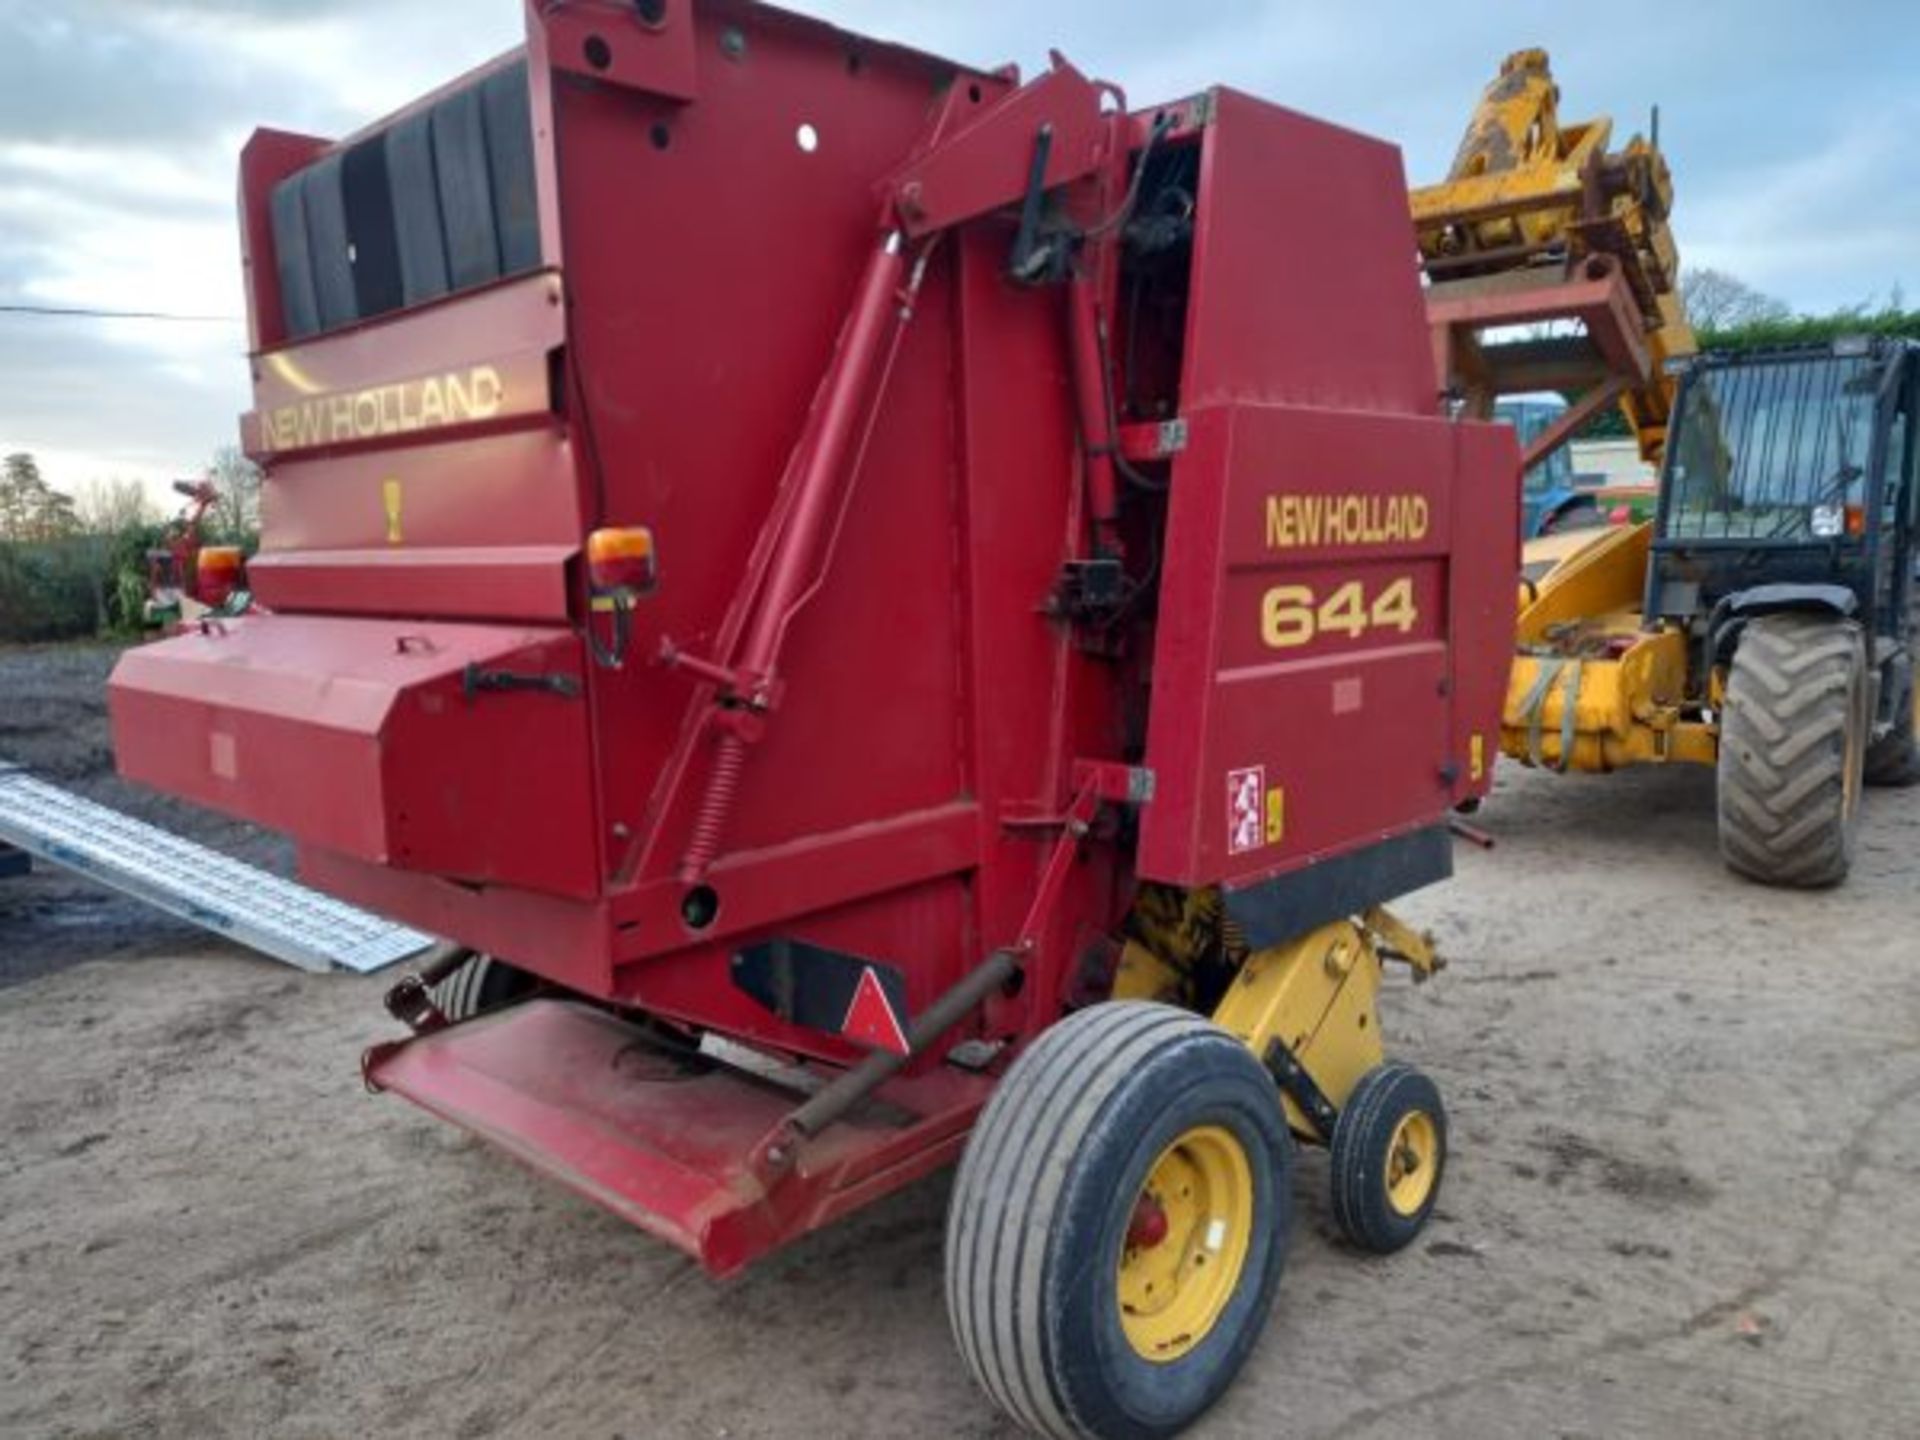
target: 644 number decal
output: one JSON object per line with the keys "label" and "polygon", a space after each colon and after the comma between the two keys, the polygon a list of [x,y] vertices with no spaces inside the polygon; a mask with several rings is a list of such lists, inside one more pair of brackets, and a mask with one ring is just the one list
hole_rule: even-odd
{"label": "644 number decal", "polygon": [[1403,635],[1411,633],[1419,619],[1411,576],[1394,577],[1370,597],[1360,580],[1345,581],[1323,594],[1308,585],[1283,585],[1268,589],[1262,598],[1261,636],[1268,648],[1283,649],[1306,645],[1324,634],[1342,635],[1356,639],[1374,629],[1388,629]]}

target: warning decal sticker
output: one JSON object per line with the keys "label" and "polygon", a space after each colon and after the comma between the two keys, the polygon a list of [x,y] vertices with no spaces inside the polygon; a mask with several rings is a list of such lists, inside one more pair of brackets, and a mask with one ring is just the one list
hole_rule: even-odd
{"label": "warning decal sticker", "polygon": [[902,1055],[909,1054],[910,1048],[904,1029],[873,967],[869,965],[863,969],[841,1029],[848,1038]]}
{"label": "warning decal sticker", "polygon": [[1228,771],[1227,778],[1228,851],[1232,854],[1240,854],[1260,848],[1264,842],[1263,801],[1265,786],[1263,765]]}

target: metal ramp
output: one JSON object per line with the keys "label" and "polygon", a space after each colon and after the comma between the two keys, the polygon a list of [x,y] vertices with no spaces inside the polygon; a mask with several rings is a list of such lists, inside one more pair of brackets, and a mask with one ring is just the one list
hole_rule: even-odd
{"label": "metal ramp", "polygon": [[34,778],[21,768],[0,761],[0,841],[306,971],[324,971],[337,967],[368,974],[434,945],[434,937],[397,924]]}

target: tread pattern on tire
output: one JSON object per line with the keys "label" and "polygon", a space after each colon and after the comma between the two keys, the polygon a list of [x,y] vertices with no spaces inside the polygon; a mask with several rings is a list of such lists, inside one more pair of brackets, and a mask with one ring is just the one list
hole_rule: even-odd
{"label": "tread pattern on tire", "polygon": [[1043,1033],[996,1088],[976,1132],[986,1143],[969,1149],[962,1162],[949,1212],[945,1277],[950,1323],[963,1359],[983,1389],[1030,1430],[1068,1440],[1081,1434],[1047,1378],[1047,1338],[1042,1331],[1041,1288],[1054,1207],[1061,1197],[1069,1162],[1085,1131],[1122,1081],[1152,1052],[1183,1037],[1219,1033],[1204,1020],[1173,1007],[1144,1002],[1102,1004],[1068,1017]]}
{"label": "tread pattern on tire", "polygon": [[1373,1238],[1382,1228],[1369,1218],[1385,1204],[1385,1180],[1379,1165],[1366,1163],[1383,1157],[1356,1154],[1356,1147],[1373,1147],[1381,1115],[1398,1103],[1409,1083],[1431,1093],[1430,1113],[1436,1127],[1438,1148],[1435,1162],[1439,1172],[1419,1222],[1409,1228],[1409,1240],[1436,1203],[1447,1160],[1447,1118],[1436,1087],[1422,1072],[1407,1062],[1386,1061],[1366,1075],[1336,1125],[1330,1149],[1331,1198],[1335,1222],[1351,1241],[1382,1254],[1387,1250]]}
{"label": "tread pattern on tire", "polygon": [[432,994],[436,1005],[451,1023],[457,1023],[474,1017],[481,1012],[490,978],[496,962],[489,955],[477,954],[434,987]]}
{"label": "tread pattern on tire", "polygon": [[1854,818],[1847,803],[1849,753],[1849,732],[1860,723],[1865,676],[1861,632],[1855,623],[1802,613],[1759,616],[1745,627],[1732,661],[1722,722],[1718,776],[1719,837],[1724,858],[1733,869],[1769,884],[1802,887],[1830,885],[1844,878],[1852,857]]}

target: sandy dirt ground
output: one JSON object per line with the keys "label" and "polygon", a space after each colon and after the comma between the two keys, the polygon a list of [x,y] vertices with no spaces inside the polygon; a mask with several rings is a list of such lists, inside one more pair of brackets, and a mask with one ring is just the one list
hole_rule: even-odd
{"label": "sandy dirt ground", "polygon": [[[1429,987],[1393,984],[1384,1004],[1393,1048],[1436,1074],[1449,1098],[1456,1144],[1439,1215],[1416,1247],[1386,1261],[1354,1255],[1332,1236],[1323,1155],[1302,1156],[1294,1246],[1273,1321],[1238,1386],[1194,1433],[1212,1437],[1913,1436],[1920,1422],[1920,791],[1870,794],[1856,876],[1840,892],[1768,893],[1723,873],[1713,847],[1710,775],[1673,772],[1581,781],[1509,771],[1482,819],[1501,845],[1403,907],[1443,939],[1454,966]],[[392,1029],[377,1004],[384,978],[312,977],[171,932],[167,946],[120,947],[109,924],[97,959],[74,964],[73,925],[15,917],[1,941],[16,959],[0,1012],[0,1434],[11,1436],[997,1436],[1009,1433],[971,1386],[948,1341],[939,1278],[945,1176],[924,1183],[721,1286],[686,1260],[399,1101],[360,1090],[357,1052]],[[40,943],[59,948],[60,963],[19,962]]]}

